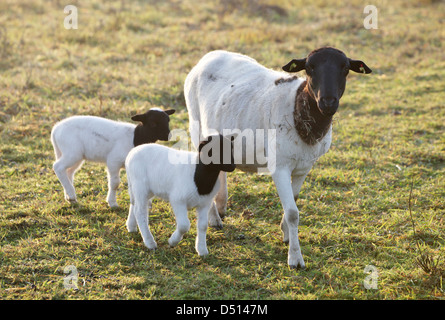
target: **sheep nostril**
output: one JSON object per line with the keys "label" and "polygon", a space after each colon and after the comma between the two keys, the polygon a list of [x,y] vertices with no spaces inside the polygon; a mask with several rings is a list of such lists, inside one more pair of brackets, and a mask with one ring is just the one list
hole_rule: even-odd
{"label": "sheep nostril", "polygon": [[324,98],[321,98],[321,100],[326,107],[327,105],[327,107],[335,105],[337,103],[337,99],[334,97],[328,97]]}

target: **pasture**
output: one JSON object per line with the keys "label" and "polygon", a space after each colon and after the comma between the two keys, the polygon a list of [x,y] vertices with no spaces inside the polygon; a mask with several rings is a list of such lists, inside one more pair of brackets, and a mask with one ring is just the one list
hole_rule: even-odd
{"label": "pasture", "polygon": [[[441,1],[312,1],[285,0],[205,1],[70,1],[78,10],[78,29],[65,29],[64,1],[19,0],[0,2],[0,33],[0,299],[368,299],[445,299],[445,63],[444,44],[445,3]],[[169,248],[167,241],[176,225],[169,203],[155,199],[150,217],[150,226],[159,248],[154,253],[145,248],[139,233],[129,234],[125,226],[129,203],[125,172],[121,171],[122,182],[118,194],[119,209],[110,209],[106,202],[107,187],[105,166],[87,162],[76,176],[75,186],[79,203],[72,205],[64,201],[62,187],[52,169],[54,155],[50,140],[51,127],[58,121],[72,115],[94,115],[131,122],[130,117],[151,107],[178,110],[171,117],[171,128],[188,130],[188,117],[183,95],[183,85],[186,75],[205,53],[218,48],[250,55],[268,68],[279,69],[291,59],[305,57],[311,50],[326,45],[337,47],[351,58],[364,60],[374,73],[364,76],[350,73],[343,98],[334,119],[331,150],[318,161],[306,179],[297,203],[300,211],[299,233],[302,252],[307,266],[306,270],[290,270],[287,265],[287,245],[283,243],[280,225],[283,210],[270,176],[245,174],[238,170],[228,175],[229,201],[223,230],[208,229],[207,237],[209,257],[199,258],[194,249],[196,233],[194,211],[190,213],[192,228],[177,247]],[[363,9],[370,2],[378,8],[378,29],[365,29]],[[77,290],[65,288],[70,276],[63,272],[68,265],[77,269]],[[366,289],[364,280],[376,285]]]}

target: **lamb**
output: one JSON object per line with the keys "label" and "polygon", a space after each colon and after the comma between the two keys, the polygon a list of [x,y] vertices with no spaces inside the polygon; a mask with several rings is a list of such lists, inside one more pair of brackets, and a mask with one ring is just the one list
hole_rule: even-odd
{"label": "lamb", "polygon": [[[284,211],[281,227],[284,242],[289,242],[288,263],[291,268],[305,268],[298,237],[299,211],[296,205],[296,201],[305,178],[318,158],[327,152],[330,146],[332,137],[332,118],[339,105],[339,100],[344,93],[347,75],[350,70],[360,73],[370,73],[371,69],[362,61],[349,59],[341,50],[330,47],[324,47],[313,51],[305,58],[292,60],[283,67],[284,71],[293,73],[305,70],[307,75],[306,79],[265,68],[252,58],[240,54],[223,51],[214,51],[205,55],[191,71],[186,78],[184,88],[185,99],[189,115],[189,126],[192,142],[196,148],[200,137],[210,131],[227,132],[231,130],[250,131],[257,136],[261,129],[266,137],[271,132],[275,134],[275,147],[272,151],[268,144],[255,143],[255,154],[262,153],[276,156],[272,159],[267,159],[266,165],[276,186]],[[215,198],[215,202],[209,214],[209,221],[213,221],[213,226],[222,227],[220,216],[224,215],[228,198],[226,176],[225,172],[220,173],[221,187]],[[245,171],[256,172],[260,167],[259,162],[246,163],[245,159],[255,157],[247,152],[242,155],[242,163],[236,162],[237,167]],[[238,147],[240,135],[234,143],[236,155]],[[243,149],[247,143],[241,143]]]}
{"label": "lamb", "polygon": [[53,145],[56,159],[53,168],[63,187],[66,200],[73,203],[77,202],[73,181],[75,172],[79,169],[85,160],[106,163],[108,176],[108,188],[107,201],[110,207],[117,207],[116,192],[120,181],[119,172],[124,166],[126,157],[131,149],[136,146],[147,143],[153,143],[159,140],[167,141],[169,137],[169,115],[175,113],[174,109],[164,111],[159,108],[151,108],[147,113],[134,115],[131,120],[142,122],[136,126],[135,124],[119,122],[95,116],[73,116],[58,122],[53,128],[51,134],[51,141]]}
{"label": "lamb", "polygon": [[130,208],[126,225],[129,232],[136,232],[139,227],[145,246],[152,250],[156,249],[157,245],[149,229],[147,212],[148,208],[148,203],[155,195],[170,202],[176,218],[176,229],[168,241],[172,247],[178,244],[190,227],[190,223],[187,214],[188,209],[197,207],[197,233],[195,249],[201,257],[208,254],[206,242],[206,234],[208,222],[208,212],[214,197],[219,188],[218,176],[220,172],[232,172],[235,168],[232,152],[232,146],[231,141],[233,137],[224,137],[220,135],[211,135],[199,144],[199,153],[173,149],[160,145],[147,145],[139,146],[130,151],[125,163],[130,197]]}

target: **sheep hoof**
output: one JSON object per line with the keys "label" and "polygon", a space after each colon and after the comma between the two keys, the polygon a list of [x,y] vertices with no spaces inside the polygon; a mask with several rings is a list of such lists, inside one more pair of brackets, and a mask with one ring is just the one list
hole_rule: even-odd
{"label": "sheep hoof", "polygon": [[127,226],[127,229],[129,233],[134,233],[138,231],[138,230],[137,226]]}
{"label": "sheep hoof", "polygon": [[178,240],[175,240],[171,238],[169,238],[168,243],[170,248],[172,248],[176,246],[180,241],[182,239]]}
{"label": "sheep hoof", "polygon": [[205,257],[209,255],[209,252],[206,246],[201,246],[201,248],[197,248],[199,247],[197,245],[196,248],[195,248],[199,256],[204,258]]}
{"label": "sheep hoof", "polygon": [[291,269],[300,270],[304,270],[307,268],[305,267],[307,266],[303,265],[297,264],[299,265],[289,265],[290,270]]}
{"label": "sheep hoof", "polygon": [[155,251],[157,249],[157,245],[156,243],[154,244],[146,244],[144,243],[147,248],[151,251]]}
{"label": "sheep hoof", "polygon": [[221,223],[222,224],[210,225],[210,227],[215,229],[216,230],[222,230],[223,228],[223,224]]}
{"label": "sheep hoof", "polygon": [[223,229],[223,224],[221,219],[215,219],[215,218],[210,216],[209,219],[209,226],[217,230],[219,230]]}

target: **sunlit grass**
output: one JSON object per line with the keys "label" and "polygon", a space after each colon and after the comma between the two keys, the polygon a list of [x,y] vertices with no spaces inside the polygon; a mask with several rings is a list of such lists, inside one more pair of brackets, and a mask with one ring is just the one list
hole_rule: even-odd
{"label": "sunlit grass", "polygon": [[[379,30],[366,30],[363,26],[363,2],[349,3],[320,1],[304,4],[299,1],[246,1],[235,7],[228,1],[207,2],[199,6],[193,1],[133,1],[96,1],[72,3],[79,8],[79,30],[65,30],[63,7],[58,1],[23,1],[1,4],[0,33],[0,297],[7,299],[444,299],[445,222],[445,135],[443,27],[444,4],[436,1],[414,2],[376,1],[379,12]],[[332,149],[318,161],[306,179],[297,203],[300,210],[300,240],[307,267],[304,271],[289,270],[287,264],[287,245],[282,242],[280,227],[282,207],[270,177],[250,175],[237,171],[229,175],[229,202],[223,230],[209,230],[207,238],[210,255],[202,260],[195,252],[195,211],[190,212],[193,227],[177,247],[169,248],[167,241],[175,227],[170,204],[156,199],[150,219],[150,227],[159,245],[156,253],[145,249],[139,234],[128,234],[125,225],[129,200],[124,170],[118,197],[119,209],[110,209],[105,201],[107,189],[105,167],[87,162],[75,178],[79,204],[71,205],[63,201],[63,190],[52,169],[54,157],[49,137],[51,128],[57,121],[73,114],[89,114],[127,121],[131,115],[153,106],[178,109],[171,121],[171,128],[188,129],[188,117],[182,92],[184,79],[189,71],[206,52],[216,49],[236,51],[249,55],[268,67],[278,69],[292,58],[298,58],[323,45],[336,46],[352,58],[364,60],[374,71],[368,76],[350,74],[339,111],[335,116]],[[74,264],[79,276],[77,291],[64,289],[64,267]],[[378,271],[378,289],[364,289],[366,265],[374,265]],[[439,262],[436,272],[425,272],[419,264],[420,250]],[[277,6],[286,12],[265,9],[267,4]],[[408,206],[412,184],[411,214]]]}

